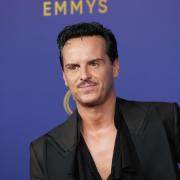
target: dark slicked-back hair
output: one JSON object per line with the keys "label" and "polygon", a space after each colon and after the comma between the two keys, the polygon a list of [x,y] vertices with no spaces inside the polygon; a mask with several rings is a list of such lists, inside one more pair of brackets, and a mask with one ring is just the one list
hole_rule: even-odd
{"label": "dark slicked-back hair", "polygon": [[105,28],[102,24],[96,22],[93,22],[89,23],[80,23],[67,26],[60,32],[57,39],[57,43],[60,51],[60,63],[63,71],[63,61],[62,50],[64,46],[69,39],[81,37],[96,36],[100,36],[105,39],[106,43],[106,52],[110,59],[113,65],[114,60],[117,58],[118,58],[117,43],[114,34],[109,29]]}

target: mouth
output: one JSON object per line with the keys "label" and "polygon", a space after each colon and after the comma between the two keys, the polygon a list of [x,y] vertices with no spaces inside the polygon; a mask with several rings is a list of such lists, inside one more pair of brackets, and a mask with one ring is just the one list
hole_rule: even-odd
{"label": "mouth", "polygon": [[80,87],[78,87],[80,90],[88,92],[93,91],[96,89],[97,83],[84,83],[78,86]]}
{"label": "mouth", "polygon": [[97,86],[94,84],[85,84],[80,86],[78,87],[80,88],[85,88]]}

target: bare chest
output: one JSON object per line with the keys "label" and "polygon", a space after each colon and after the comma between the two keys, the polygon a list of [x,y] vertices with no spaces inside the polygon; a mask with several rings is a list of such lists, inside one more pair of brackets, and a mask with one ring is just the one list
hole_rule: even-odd
{"label": "bare chest", "polygon": [[88,140],[86,143],[90,152],[97,169],[97,170],[99,174],[103,180],[107,179],[111,172],[112,162],[114,149],[116,136],[116,132],[115,134],[112,134],[112,136],[109,136],[105,138],[92,141],[94,140]]}

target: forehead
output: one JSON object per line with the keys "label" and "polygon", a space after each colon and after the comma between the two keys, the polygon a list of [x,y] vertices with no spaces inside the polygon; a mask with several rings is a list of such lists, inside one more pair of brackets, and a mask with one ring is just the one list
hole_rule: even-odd
{"label": "forehead", "polygon": [[76,43],[85,43],[92,44],[90,43],[97,44],[104,44],[106,43],[104,38],[102,36],[98,35],[95,35],[91,36],[85,36],[74,38],[70,38],[72,39],[67,40],[64,46],[65,47],[68,45],[74,45]]}
{"label": "forehead", "polygon": [[88,37],[83,37],[73,38],[69,40],[65,43],[65,45],[62,50],[63,59],[70,58],[76,58],[92,56],[98,56],[102,55],[106,53],[106,42],[104,38],[100,36],[86,36]]}

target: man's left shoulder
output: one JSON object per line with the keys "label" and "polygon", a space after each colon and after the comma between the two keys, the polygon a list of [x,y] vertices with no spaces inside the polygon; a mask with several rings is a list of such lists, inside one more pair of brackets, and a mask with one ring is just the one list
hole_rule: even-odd
{"label": "man's left shoulder", "polygon": [[167,120],[174,119],[179,119],[180,113],[180,109],[178,104],[174,102],[169,102],[151,101],[145,101],[131,100],[127,100],[120,98],[118,98],[118,99],[120,103],[123,107],[123,108],[125,107],[126,111],[128,108],[128,112],[137,112],[145,114],[149,113],[153,112],[151,111],[157,112],[161,119],[166,121]]}
{"label": "man's left shoulder", "polygon": [[178,109],[179,107],[179,105],[175,102],[171,102],[155,101],[146,101],[132,100],[128,100],[120,98],[117,99],[123,104],[126,104],[126,106],[131,107],[135,107],[146,110],[150,108],[154,108],[158,110],[158,111],[162,111],[166,110],[167,112],[171,112],[175,109]]}
{"label": "man's left shoulder", "polygon": [[163,118],[161,119],[165,119],[174,118],[175,115],[178,114],[179,114],[179,105],[175,102],[163,102],[153,101],[145,102],[141,101],[143,102],[139,101],[139,103],[137,100],[137,103],[141,106],[148,106],[148,108],[149,110],[154,109],[155,109],[158,114]]}

